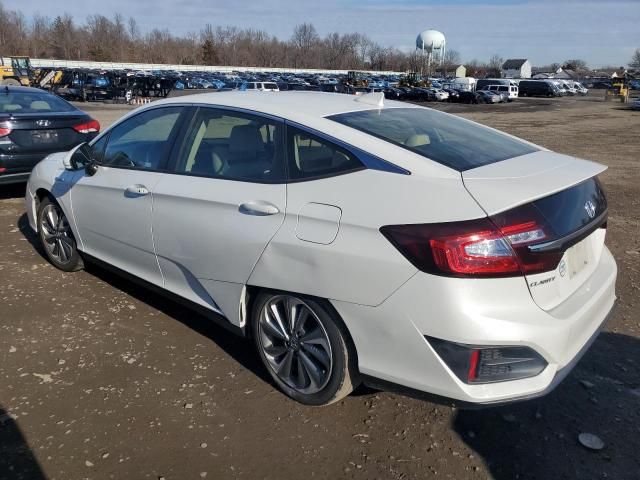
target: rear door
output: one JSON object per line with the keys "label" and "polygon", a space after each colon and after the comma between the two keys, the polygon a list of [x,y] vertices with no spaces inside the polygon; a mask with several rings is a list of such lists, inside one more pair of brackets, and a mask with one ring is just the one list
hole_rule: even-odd
{"label": "rear door", "polygon": [[607,202],[596,176],[606,168],[601,165],[550,152],[541,151],[461,172],[466,188],[490,216],[519,207],[523,209],[530,208],[543,218],[545,236],[535,245],[528,247],[533,259],[538,255],[556,255],[558,260],[556,270],[525,276],[533,298],[540,307],[546,310],[554,308],[576,291],[591,275],[598,265],[604,246],[607,209]]}
{"label": "rear door", "polygon": [[172,154],[171,175],[165,175],[154,188],[153,228],[155,245],[166,288],[205,307],[221,311],[231,319],[237,317],[238,295],[268,243],[283,222],[286,205],[286,190],[282,141],[283,125],[280,120],[230,110],[202,107],[195,115],[179,147]]}

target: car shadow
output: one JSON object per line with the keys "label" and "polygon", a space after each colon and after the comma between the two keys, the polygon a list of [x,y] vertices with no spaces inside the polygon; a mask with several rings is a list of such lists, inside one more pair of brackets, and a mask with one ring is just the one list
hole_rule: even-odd
{"label": "car shadow", "polygon": [[0,199],[24,198],[26,190],[26,183],[21,183],[12,184],[4,185],[0,185]]}
{"label": "car shadow", "polygon": [[0,478],[4,479],[23,480],[45,480],[46,478],[36,458],[28,444],[16,422],[6,409],[0,405]]}
{"label": "car shadow", "polygon": [[[200,334],[210,339],[245,368],[251,371],[264,381],[274,385],[271,378],[255,353],[252,344],[248,340],[232,333],[217,324],[212,320],[157,292],[151,290],[129,279],[99,265],[94,263],[87,262],[84,267],[87,272],[108,284],[176,320]],[[48,261],[39,241],[36,233],[32,231],[28,223],[27,215],[23,214],[18,220],[17,225],[20,231],[25,238],[44,260]],[[219,317],[222,322],[228,322],[223,317]],[[212,311],[211,316],[217,316]]]}
{"label": "car shadow", "polygon": [[[251,342],[247,339],[237,335],[220,326],[211,319],[157,292],[151,290],[127,278],[94,263],[85,263],[85,270],[106,283],[159,311],[184,325],[212,341],[243,367],[252,372],[260,379],[270,384],[275,385],[254,350]],[[228,322],[225,318],[220,316],[219,321]],[[211,316],[217,316],[212,311]]]}
{"label": "car shadow", "polygon": [[[461,410],[457,412],[453,422],[454,429],[461,439],[484,460],[495,480],[563,479],[585,479],[608,478],[619,480],[640,478],[640,457],[626,454],[640,449],[640,341],[632,337],[615,333],[603,332],[575,369],[554,392],[543,398],[527,402],[481,410]],[[578,437],[582,433],[596,434],[606,444],[602,450],[591,450],[580,444]]]}

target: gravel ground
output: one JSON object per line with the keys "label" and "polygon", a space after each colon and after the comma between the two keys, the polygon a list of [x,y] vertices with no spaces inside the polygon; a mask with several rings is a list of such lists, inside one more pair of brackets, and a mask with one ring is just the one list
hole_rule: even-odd
{"label": "gravel ground", "polygon": [[[602,162],[611,168],[602,176],[611,203],[607,242],[619,264],[618,309],[606,329],[574,371],[556,391],[542,399],[501,408],[462,411],[392,393],[361,389],[335,405],[312,409],[294,403],[275,390],[249,344],[174,303],[96,267],[71,275],[56,270],[44,260],[26,223],[22,198],[24,186],[0,187],[0,331],[0,479],[108,479],[292,478],[421,479],[427,478],[482,479],[640,479],[640,213],[640,114],[593,97],[546,100],[524,99],[509,105],[479,106],[437,105],[443,109],[510,132],[557,151]],[[124,107],[81,105],[106,126],[128,110]],[[578,435],[592,432],[604,441],[604,449],[595,452],[580,445]]]}

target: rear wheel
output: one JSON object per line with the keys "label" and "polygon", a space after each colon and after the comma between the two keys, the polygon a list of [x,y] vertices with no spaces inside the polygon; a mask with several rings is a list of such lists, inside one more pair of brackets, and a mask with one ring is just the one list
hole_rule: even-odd
{"label": "rear wheel", "polygon": [[261,293],[254,304],[252,319],[252,333],[259,355],[270,374],[281,390],[294,400],[308,405],[327,405],[345,397],[354,389],[356,375],[355,356],[340,320],[332,309],[319,301],[305,297],[283,293]]}
{"label": "rear wheel", "polygon": [[77,249],[77,245],[66,216],[57,202],[47,197],[40,202],[37,218],[38,235],[42,246],[48,259],[53,265],[61,270],[69,272],[73,271],[77,271],[83,268],[83,262]]}
{"label": "rear wheel", "polygon": [[21,85],[19,81],[15,79],[11,78],[7,78],[7,79],[2,80],[1,85],[10,86],[19,86]]}

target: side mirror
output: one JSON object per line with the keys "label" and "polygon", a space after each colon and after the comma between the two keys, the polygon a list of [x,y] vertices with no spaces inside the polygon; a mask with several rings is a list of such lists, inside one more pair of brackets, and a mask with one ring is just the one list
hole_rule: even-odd
{"label": "side mirror", "polygon": [[74,171],[79,170],[84,168],[87,175],[91,176],[95,174],[97,170],[97,166],[94,158],[93,157],[93,152],[90,146],[86,142],[79,145],[65,158],[64,163],[65,169]]}

